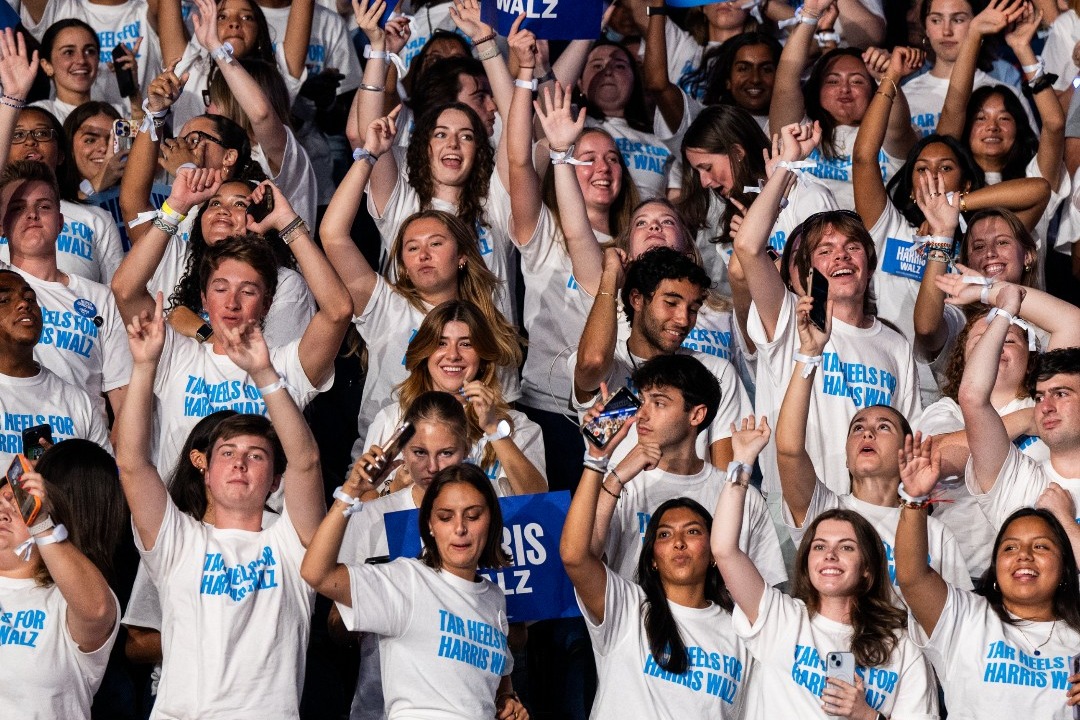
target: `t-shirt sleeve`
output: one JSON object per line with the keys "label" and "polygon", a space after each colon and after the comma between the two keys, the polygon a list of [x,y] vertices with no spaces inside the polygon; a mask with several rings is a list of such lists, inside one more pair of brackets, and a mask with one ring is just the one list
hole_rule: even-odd
{"label": "t-shirt sleeve", "polygon": [[301,362],[299,354],[299,346],[301,341],[296,341],[283,347],[271,349],[271,359],[274,366],[283,377],[288,385],[290,393],[298,406],[302,409],[318,394],[327,390],[332,386],[334,379],[333,371],[317,385],[313,384]]}
{"label": "t-shirt sleeve", "polygon": [[138,532],[133,518],[132,526],[136,546],[153,583],[159,588],[171,569],[179,561],[186,550],[191,550],[188,546],[190,531],[195,521],[180,511],[171,498],[167,497],[165,510],[155,543],[151,549],[147,550]]}
{"label": "t-shirt sleeve", "polygon": [[102,390],[106,392],[127,385],[130,379],[133,363],[125,327],[111,292],[109,292],[101,310],[105,316],[100,338],[103,344],[102,375]]}
{"label": "t-shirt sleeve", "polygon": [[159,592],[151,579],[145,564],[140,561],[125,613],[122,619],[123,625],[151,629],[160,631],[162,623],[162,611]]}
{"label": "t-shirt sleeve", "polygon": [[302,275],[294,271],[282,269],[278,273],[279,281],[270,309],[265,318],[263,332],[269,347],[281,346],[300,338],[318,309],[313,296]]}
{"label": "t-shirt sleeve", "polygon": [[732,623],[734,631],[745,643],[756,659],[770,665],[791,668],[791,649],[795,642],[801,622],[806,616],[806,612],[800,603],[774,588],[766,586],[759,603],[756,622],[751,624],[742,609],[736,605],[732,615]]}
{"label": "t-shirt sleeve", "polygon": [[917,645],[909,639],[903,638],[894,653],[902,653],[900,675],[892,709],[889,716],[898,720],[935,720],[939,717],[937,684],[928,659]]}
{"label": "t-shirt sleeve", "polygon": [[740,536],[740,546],[754,563],[767,585],[777,585],[787,580],[788,578],[777,534],[763,497],[759,491],[752,487],[747,489],[744,504],[744,520]]}
{"label": "t-shirt sleeve", "polygon": [[412,612],[412,600],[418,590],[415,575],[416,570],[405,565],[411,560],[399,560],[392,563],[379,565],[348,565],[352,609],[338,605],[343,617],[352,621],[346,624],[350,630],[369,632],[385,637],[398,637],[406,631]]}
{"label": "t-shirt sleeve", "polygon": [[965,479],[968,490],[975,497],[988,520],[995,528],[999,528],[1010,513],[1023,506],[1033,505],[1048,484],[1037,462],[1020,451],[1014,444],[1010,442],[1006,458],[989,493],[982,493],[975,475],[973,459],[969,457],[968,463],[965,469]]}
{"label": "t-shirt sleeve", "polygon": [[782,503],[782,517],[794,545],[798,547],[801,542],[805,532],[805,528],[819,515],[827,510],[839,507],[838,496],[823,483],[815,477],[815,485],[809,505],[802,525],[797,527],[792,514],[786,501]]}
{"label": "t-shirt sleeve", "polygon": [[963,651],[963,638],[966,628],[980,628],[985,624],[978,604],[987,602],[974,594],[949,585],[947,589],[946,601],[940,613],[932,635],[927,635],[924,629],[913,616],[909,614],[909,630],[911,639],[932,659],[945,661],[940,667],[946,667],[954,653]]}
{"label": "t-shirt sleeve", "polygon": [[711,443],[731,437],[731,425],[753,413],[752,405],[735,368],[728,360],[718,359],[718,379],[721,390],[721,401],[716,415],[709,427],[709,436]]}
{"label": "t-shirt sleeve", "polygon": [[621,577],[611,569],[605,568],[606,578],[604,604],[604,617],[602,622],[591,616],[576,593],[578,604],[590,633],[594,652],[601,656],[607,655],[622,640],[630,633],[630,628],[640,622],[642,591],[633,583]]}
{"label": "t-shirt sleeve", "polygon": [[124,253],[118,227],[109,214],[102,212],[93,214],[93,220],[95,227],[95,250],[99,260],[100,282],[109,286],[116,271],[124,257]]}
{"label": "t-shirt sleeve", "polygon": [[785,388],[790,377],[793,353],[791,346],[797,336],[794,313],[795,309],[794,294],[785,291],[772,340],[767,339],[765,329],[756,303],[752,303],[747,321],[747,336],[757,347],[757,368],[764,371],[778,388]]}

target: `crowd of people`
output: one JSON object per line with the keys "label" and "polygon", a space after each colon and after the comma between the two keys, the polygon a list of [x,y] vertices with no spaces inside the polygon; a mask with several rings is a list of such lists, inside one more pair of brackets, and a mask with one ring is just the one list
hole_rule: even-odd
{"label": "crowd of people", "polygon": [[[1080,0],[919,0],[887,8],[881,0],[761,0],[664,4],[661,0],[497,5],[498,24],[478,0],[7,0],[21,22],[0,32],[0,457],[0,703],[10,718],[461,718],[846,718],[850,720],[1080,716]],[[522,541],[503,522],[514,496],[571,497],[550,551],[573,586],[576,612],[513,618],[497,571],[519,563]],[[602,21],[567,40],[546,39],[546,21],[602,5]],[[389,520],[417,510],[416,526]]]}

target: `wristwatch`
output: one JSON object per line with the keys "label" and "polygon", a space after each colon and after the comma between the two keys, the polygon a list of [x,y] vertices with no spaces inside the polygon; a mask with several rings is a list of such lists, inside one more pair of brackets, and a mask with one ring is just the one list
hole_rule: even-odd
{"label": "wristwatch", "polygon": [[196,339],[201,343],[205,343],[213,334],[213,327],[208,323],[203,323],[197,330],[195,334]]}

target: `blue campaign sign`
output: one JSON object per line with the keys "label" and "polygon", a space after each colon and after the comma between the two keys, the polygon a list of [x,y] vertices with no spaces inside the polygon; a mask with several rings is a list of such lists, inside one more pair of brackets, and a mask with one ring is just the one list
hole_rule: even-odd
{"label": "blue campaign sign", "polygon": [[481,15],[484,22],[494,27],[497,32],[504,37],[509,35],[512,24],[519,15],[526,14],[522,29],[530,30],[540,39],[558,40],[595,39],[600,33],[603,11],[603,0],[482,0]]}
{"label": "blue campaign sign", "polygon": [[[481,574],[501,587],[506,595],[508,619],[513,622],[580,616],[572,584],[565,572],[559,554],[561,531],[569,508],[570,494],[566,491],[500,498],[503,517],[503,547],[512,558],[512,565],[499,571],[484,570]],[[390,513],[384,516],[390,559],[419,556],[421,546],[418,529],[418,509]]]}

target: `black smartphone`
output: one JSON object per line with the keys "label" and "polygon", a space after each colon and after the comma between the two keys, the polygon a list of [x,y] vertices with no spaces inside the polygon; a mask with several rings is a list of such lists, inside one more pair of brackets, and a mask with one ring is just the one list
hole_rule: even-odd
{"label": "black smartphone", "polygon": [[829,291],[829,283],[827,277],[822,273],[811,269],[807,281],[812,301],[812,305],[809,315],[809,319],[819,330],[824,331],[827,321],[827,303]]}
{"label": "black smartphone", "polygon": [[599,448],[603,448],[619,430],[626,421],[637,412],[642,402],[626,387],[622,387],[606,402],[598,417],[582,426],[581,431],[588,441]]}
{"label": "black smartphone", "polygon": [[119,61],[132,53],[122,42],[112,49],[112,58],[119,92],[122,97],[130,98],[137,92],[135,72],[131,69],[127,69],[120,66]]}
{"label": "black smartphone", "polygon": [[45,448],[41,446],[40,440],[44,439],[49,445],[53,445],[53,441],[50,424],[43,424],[24,429],[22,432],[23,452],[30,461],[36,461],[43,453]]}
{"label": "black smartphone", "polygon": [[395,431],[387,441],[384,448],[382,461],[377,464],[365,463],[363,468],[368,474],[376,488],[381,494],[389,487],[390,478],[384,476],[396,457],[401,451],[404,444],[408,442],[415,433],[415,427],[409,422],[403,422]]}
{"label": "black smartphone", "polygon": [[25,472],[32,472],[32,467],[23,454],[17,454],[10,465],[5,476],[4,481],[11,487],[15,504],[19,510],[25,524],[29,526],[33,524],[42,506],[41,499],[25,490],[22,484],[22,478]]}
{"label": "black smartphone", "polygon": [[266,186],[262,201],[250,204],[247,209],[247,214],[256,222],[262,222],[269,214],[274,209],[273,194],[270,188]]}

